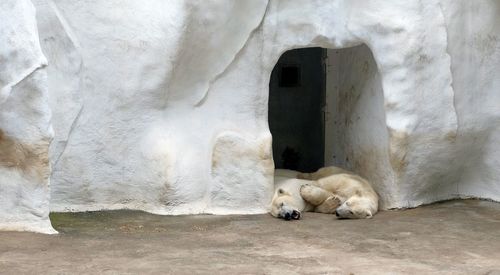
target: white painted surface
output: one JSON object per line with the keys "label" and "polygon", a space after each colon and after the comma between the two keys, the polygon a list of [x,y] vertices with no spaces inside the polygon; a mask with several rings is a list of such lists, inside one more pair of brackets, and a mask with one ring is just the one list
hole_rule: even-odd
{"label": "white painted surface", "polygon": [[[351,115],[362,114],[364,118],[346,128],[344,141],[351,146],[353,159],[362,160],[365,148],[372,146],[382,151],[373,160],[351,163],[352,167],[376,182],[385,208],[414,206],[452,197],[472,196],[500,200],[499,107],[499,3],[495,1],[363,1],[359,0],[341,1],[159,1],[116,1],[36,0],[37,16],[42,48],[49,61],[47,80],[37,79],[35,86],[40,87],[39,97],[46,101],[46,84],[54,117],[55,141],[50,150],[52,211],[72,211],[129,208],[164,214],[215,213],[263,213],[271,196],[273,181],[267,113],[268,83],[272,69],[281,54],[288,49],[315,46],[336,49],[364,44],[371,50],[377,69],[364,76],[346,75],[345,82],[378,83],[372,94],[370,88],[360,89],[360,102],[352,108]],[[47,138],[43,139],[47,150],[49,137],[48,108],[43,104],[7,103],[13,93],[6,87],[27,77],[19,71],[0,74],[3,106],[16,109],[22,104],[28,109],[15,119],[0,123],[0,129],[12,129],[24,118]],[[34,13],[27,1],[3,1],[2,7],[18,2],[26,6],[16,10],[2,9],[1,35],[11,37],[9,30],[13,26],[17,33],[34,23]],[[25,44],[13,44],[13,50],[34,64],[44,58],[35,45],[25,54]],[[353,73],[370,52],[356,48],[352,58],[341,63]],[[46,194],[27,199],[40,214],[48,211]],[[10,47],[0,44],[0,53],[12,69],[19,61],[9,55]],[[30,210],[19,207],[19,229],[30,222]],[[37,140],[40,136],[16,130],[15,137],[21,141],[21,134]],[[37,181],[14,180],[16,186],[27,186]],[[2,201],[12,201],[13,193],[1,193]],[[12,169],[2,168],[1,176],[11,178]],[[45,213],[34,220],[40,222],[48,221]],[[32,27],[26,37],[35,37],[36,27]],[[373,122],[376,131],[366,133]],[[1,217],[0,224],[6,224],[6,219]]]}
{"label": "white painted surface", "polygon": [[442,164],[442,168],[447,176],[442,181],[455,183],[456,192],[463,198],[468,196],[492,199],[500,202],[500,31],[500,1],[452,1],[444,0],[440,2],[448,32],[448,52],[451,57],[451,69],[453,77],[454,103],[458,119],[458,131],[452,150],[447,151],[448,161]]}
{"label": "white painted surface", "polygon": [[48,147],[53,135],[50,119],[51,114],[48,102],[46,59],[42,53],[39,42],[34,8],[30,1],[14,0],[0,1],[0,126],[0,230],[36,231],[46,233],[56,233],[50,224],[49,217],[49,177],[50,173]]}

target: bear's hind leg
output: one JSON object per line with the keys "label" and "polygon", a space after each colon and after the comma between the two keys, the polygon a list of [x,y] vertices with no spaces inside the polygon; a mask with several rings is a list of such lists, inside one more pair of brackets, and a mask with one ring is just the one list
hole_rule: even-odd
{"label": "bear's hind leg", "polygon": [[312,184],[306,184],[302,186],[301,185],[300,193],[303,199],[309,203],[314,206],[318,206],[325,202],[325,200],[334,195],[333,194],[333,193],[327,191],[319,187],[311,185]]}
{"label": "bear's hind leg", "polygon": [[334,195],[333,195],[329,197],[322,203],[315,208],[314,212],[324,213],[327,214],[331,214],[335,213],[336,209],[341,205],[341,199]]}

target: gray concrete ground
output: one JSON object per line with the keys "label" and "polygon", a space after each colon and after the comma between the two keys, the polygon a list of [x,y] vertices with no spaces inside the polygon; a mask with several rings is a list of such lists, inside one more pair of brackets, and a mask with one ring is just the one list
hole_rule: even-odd
{"label": "gray concrete ground", "polygon": [[419,274],[500,274],[500,204],[482,201],[469,200],[446,202],[404,211],[383,211],[370,220],[338,220],[332,215],[305,213],[302,220],[289,222],[273,218],[267,215],[233,216],[159,216],[133,211],[121,211],[53,214],[51,218],[60,235],[45,235],[30,233],[0,232],[0,273],[5,274],[69,274],[82,273],[129,274],[160,273],[191,274],[196,273],[219,274],[388,274],[392,273]]}

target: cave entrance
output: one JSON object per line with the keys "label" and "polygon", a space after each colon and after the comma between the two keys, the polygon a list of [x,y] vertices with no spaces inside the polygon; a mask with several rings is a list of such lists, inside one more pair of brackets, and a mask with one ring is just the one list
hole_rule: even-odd
{"label": "cave entrance", "polygon": [[379,71],[373,55],[368,46],[362,44],[357,46],[339,49],[305,48],[289,50],[280,57],[272,72],[269,85],[269,111],[268,115],[270,131],[273,137],[273,156],[276,169],[290,169],[305,172],[314,171],[321,167],[333,165],[348,169],[367,177],[377,184],[384,181],[384,176],[380,171],[390,166],[388,162],[388,136],[385,115],[383,88]]}
{"label": "cave entrance", "polygon": [[324,166],[325,136],[324,108],[325,104],[325,86],[326,78],[324,61],[326,57],[326,50],[322,48],[304,48],[286,51],[280,58],[272,72],[269,87],[269,125],[273,138],[273,155],[276,169],[290,169],[305,172],[314,171]]}

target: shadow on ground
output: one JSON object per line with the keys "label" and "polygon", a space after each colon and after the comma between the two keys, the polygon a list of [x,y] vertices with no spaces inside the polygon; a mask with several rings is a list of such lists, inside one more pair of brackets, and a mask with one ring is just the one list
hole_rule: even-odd
{"label": "shadow on ground", "polygon": [[500,203],[471,200],[459,201],[451,201],[403,211],[383,211],[370,220],[338,220],[332,215],[305,213],[302,220],[288,222],[265,215],[231,216],[159,216],[136,211],[116,211],[73,213],[51,213],[51,220],[59,235],[47,235],[13,232],[0,232],[0,272],[7,274],[32,273],[107,273],[111,274],[144,273],[276,274],[314,274],[318,273],[353,274],[387,273],[500,274]]}

